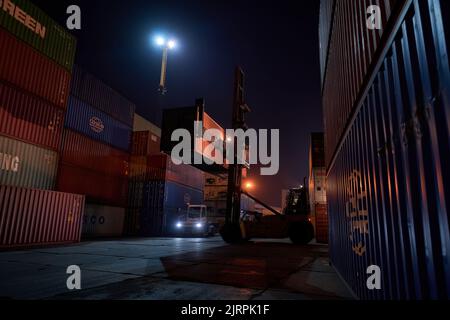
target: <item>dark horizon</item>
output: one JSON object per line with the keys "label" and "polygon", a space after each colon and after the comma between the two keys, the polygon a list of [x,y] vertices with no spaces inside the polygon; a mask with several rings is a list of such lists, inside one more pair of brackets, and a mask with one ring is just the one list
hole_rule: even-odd
{"label": "dark horizon", "polygon": [[[226,128],[230,128],[234,67],[240,64],[246,75],[246,99],[253,112],[247,116],[250,128],[280,129],[280,170],[277,176],[259,176],[259,170],[251,170],[251,178],[257,187],[252,192],[258,197],[272,205],[279,206],[281,201],[281,189],[298,186],[308,174],[308,149],[310,132],[322,131],[322,122],[318,34],[319,1],[311,0],[302,2],[302,10],[298,10],[295,2],[272,3],[225,1],[204,2],[200,1],[167,1],[161,3],[136,0],[125,6],[122,1],[58,1],[38,0],[33,1],[60,23],[65,26],[67,5],[78,4],[82,12],[82,29],[71,33],[78,39],[76,63],[98,77],[137,105],[137,113],[154,122],[157,107],[169,108],[193,105],[196,98],[205,97],[207,112]],[[167,81],[168,94],[161,101],[157,91],[160,73],[161,51],[152,44],[153,36],[158,33],[169,33],[177,38],[179,45],[177,49],[169,53]]]}

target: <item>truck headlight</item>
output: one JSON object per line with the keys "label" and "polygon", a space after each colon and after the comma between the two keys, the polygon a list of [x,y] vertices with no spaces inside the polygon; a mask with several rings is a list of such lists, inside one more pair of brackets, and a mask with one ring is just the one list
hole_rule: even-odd
{"label": "truck headlight", "polygon": [[202,228],[203,226],[203,224],[201,223],[197,223],[196,226],[198,228]]}
{"label": "truck headlight", "polygon": [[182,228],[183,224],[181,222],[177,222],[179,223],[176,223],[176,227],[178,228]]}

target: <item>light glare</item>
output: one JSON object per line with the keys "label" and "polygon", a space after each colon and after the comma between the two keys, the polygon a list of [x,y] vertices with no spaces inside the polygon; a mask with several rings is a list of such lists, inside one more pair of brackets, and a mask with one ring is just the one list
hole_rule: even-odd
{"label": "light glare", "polygon": [[159,36],[157,37],[156,37],[155,41],[158,46],[162,46],[165,45],[165,39],[163,37]]}
{"label": "light glare", "polygon": [[167,43],[169,49],[172,49],[176,47],[176,42],[174,40],[170,40],[168,43],[168,45]]}

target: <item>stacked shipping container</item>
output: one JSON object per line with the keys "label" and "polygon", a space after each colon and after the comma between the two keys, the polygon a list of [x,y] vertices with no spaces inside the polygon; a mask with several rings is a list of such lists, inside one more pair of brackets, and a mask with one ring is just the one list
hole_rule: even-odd
{"label": "stacked shipping container", "polygon": [[133,155],[131,160],[130,181],[129,197],[127,213],[126,232],[130,235],[136,235],[138,234],[147,236],[156,235],[161,235],[170,231],[170,221],[176,218],[178,214],[185,214],[188,203],[195,204],[203,204],[203,190],[204,176],[203,172],[189,165],[174,165],[169,155],[159,154],[141,156]]}
{"label": "stacked shipping container", "polygon": [[326,173],[324,147],[324,137],[323,133],[312,133],[310,141],[309,158],[309,192],[310,210],[315,230],[316,241],[319,243],[328,243],[328,216],[326,208]]}
{"label": "stacked shipping container", "polygon": [[134,118],[131,151],[130,166],[128,204],[125,219],[125,226],[124,230],[126,235],[139,235],[141,214],[143,209],[144,189],[149,180],[148,175],[149,170],[148,166],[149,160],[149,156],[160,154],[160,141],[161,131],[158,127],[136,113]]}
{"label": "stacked shipping container", "polygon": [[[218,216],[225,218],[227,201],[228,183],[228,174],[214,175],[216,174],[205,173],[204,199],[205,203],[217,217]],[[251,211],[255,211],[255,202],[246,195],[242,194],[241,197],[241,210]]]}
{"label": "stacked shipping container", "polygon": [[46,191],[55,187],[58,160],[58,151],[62,136],[62,130],[76,45],[75,39],[67,33],[44,13],[28,1],[24,0],[5,1],[0,8],[0,235],[0,247],[10,246],[79,241],[80,233],[81,213],[84,207],[84,197],[80,196]]}
{"label": "stacked shipping container", "polygon": [[[195,106],[169,109],[164,109],[163,114],[161,151],[171,155],[172,150],[179,142],[171,140],[172,134],[175,130],[183,129],[190,133],[191,141],[191,163],[198,168],[208,172],[223,173],[227,173],[227,165],[225,159],[225,147],[222,155],[216,155],[214,150],[211,155],[205,152],[206,147],[212,143],[203,138],[204,133],[209,129],[213,129],[220,134],[220,140],[214,143],[224,143],[225,137],[225,130],[205,112],[205,104],[203,99],[197,99]],[[218,164],[214,161],[216,156],[222,157],[225,164]],[[195,160],[200,156],[202,160],[200,164]],[[207,157],[209,161],[204,161]],[[200,128],[200,122],[202,125]]]}
{"label": "stacked shipping container", "polygon": [[78,193],[86,195],[87,204],[83,227],[83,235],[88,237],[103,236],[117,236],[122,234],[128,191],[129,157],[134,110],[135,106],[102,82],[78,67],[74,67],[73,80],[70,93],[63,137],[61,156],[61,163],[59,168],[57,185],[58,190]]}
{"label": "stacked shipping container", "polygon": [[[321,18],[329,22],[321,24],[321,28],[329,28],[330,41],[324,73],[323,96],[328,174],[327,194],[330,223],[330,251],[332,263],[358,296],[363,299],[448,299],[450,295],[450,245],[448,211],[450,200],[450,169],[445,164],[450,162],[450,77],[448,47],[444,35],[450,32],[448,25],[444,28],[441,6],[448,6],[448,1],[431,0],[421,1],[381,1],[383,23],[382,30],[369,30],[366,26],[364,1],[332,1],[334,15]],[[369,290],[364,276],[369,265],[378,265],[381,269],[381,290]],[[322,7],[330,5],[330,1],[322,1]]]}

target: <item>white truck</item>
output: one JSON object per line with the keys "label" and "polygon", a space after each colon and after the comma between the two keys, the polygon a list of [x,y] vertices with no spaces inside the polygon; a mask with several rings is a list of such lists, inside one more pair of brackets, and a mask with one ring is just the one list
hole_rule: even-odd
{"label": "white truck", "polygon": [[180,216],[175,225],[175,230],[177,234],[188,235],[211,236],[216,235],[225,221],[225,217],[220,215],[216,215],[214,208],[203,205],[188,205],[188,207],[186,215]]}

